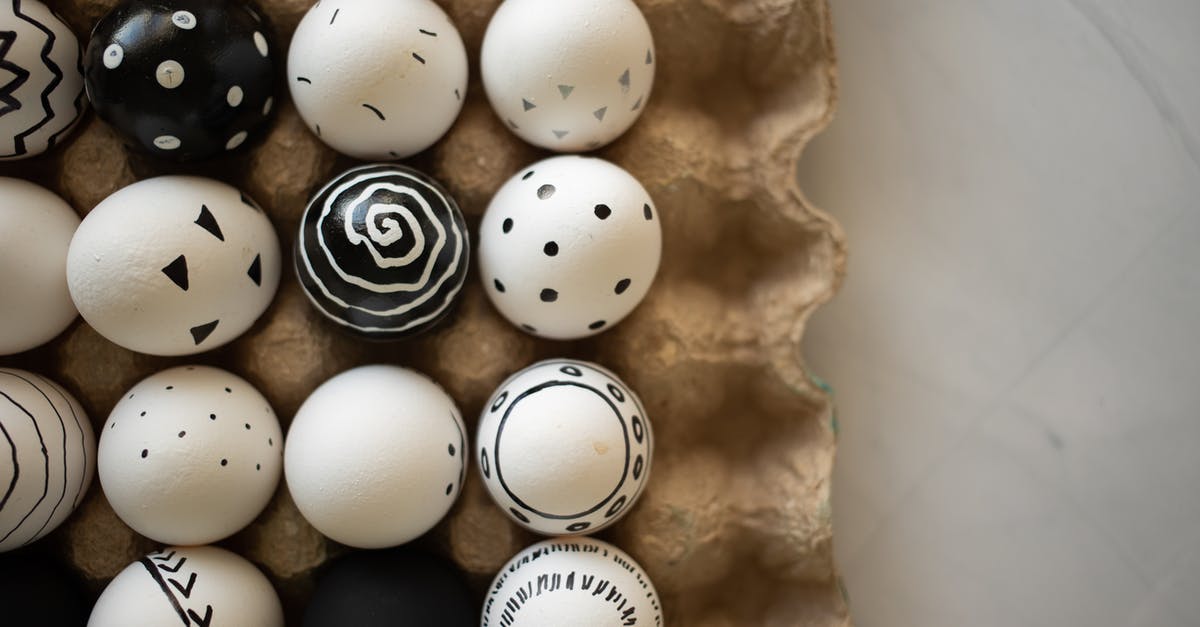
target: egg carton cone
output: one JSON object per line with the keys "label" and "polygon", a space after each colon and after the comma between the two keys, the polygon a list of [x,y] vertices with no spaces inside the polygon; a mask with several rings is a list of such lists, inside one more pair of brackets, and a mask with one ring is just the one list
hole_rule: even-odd
{"label": "egg carton cone", "polygon": [[[193,357],[154,357],[118,348],[79,319],[53,342],[26,353],[0,358],[0,366],[31,370],[52,378],[78,397],[98,431],[122,394],[140,380],[167,367],[198,363],[224,368],[248,380],[269,399],[285,431],[303,400],[324,380],[355,365],[387,363],[413,368],[440,382],[461,408],[470,434],[489,395],[507,376],[541,359],[568,357],[603,364],[637,391],[655,428],[654,470],[639,501],[622,520],[597,535],[630,553],[654,579],[669,627],[847,626],[851,619],[833,559],[830,493],[837,432],[832,397],[805,366],[800,347],[810,315],[834,295],[843,277],[847,251],[843,229],[806,199],[796,183],[796,166],[807,143],[832,121],[838,80],[827,0],[637,0],[655,36],[656,83],[639,121],[616,141],[592,153],[626,168],[647,188],[662,220],[663,250],[660,271],[646,298],[621,324],[587,339],[565,342],[536,338],[511,325],[491,306],[473,263],[459,305],[435,330],[405,341],[372,344],[349,336],[310,305],[291,269],[285,266],[278,294],[262,317],[240,339]],[[234,185],[254,199],[270,216],[287,259],[306,203],[324,182],[359,162],[332,151],[306,127],[288,96],[281,70],[273,116],[265,130],[222,159],[180,165],[163,162],[126,146],[114,131],[90,112],[52,151],[33,159],[0,163],[0,175],[28,179],[61,194],[82,216],[115,191],[140,179],[167,174],[206,175]],[[490,109],[478,74],[480,42],[498,0],[438,0],[462,34],[471,66],[462,112],[445,138],[404,162],[437,178],[456,199],[474,236],[491,196],[514,172],[551,154],[518,139]],[[321,566],[348,549],[324,538],[303,520],[282,482],[272,501],[252,525],[220,544],[258,565],[280,592],[290,624],[297,624]],[[540,538],[513,523],[491,501],[476,468],[470,468],[461,497],[444,520],[418,543],[452,558],[466,574],[481,601],[492,577],[509,558]],[[74,566],[95,595],[127,565],[159,547],[119,521],[95,482],[73,516],[31,549],[56,555]],[[309,0],[258,0],[279,50],[286,50]],[[83,41],[116,0],[51,0],[49,4]]]}

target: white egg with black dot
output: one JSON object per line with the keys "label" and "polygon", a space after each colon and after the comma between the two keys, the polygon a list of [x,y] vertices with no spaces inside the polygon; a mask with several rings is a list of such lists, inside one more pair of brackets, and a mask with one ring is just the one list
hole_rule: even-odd
{"label": "white egg with black dot", "polygon": [[479,230],[479,262],[486,293],[503,316],[526,332],[552,339],[574,339],[592,335],[612,327],[629,314],[643,299],[657,274],[662,252],[662,237],[659,216],[647,191],[633,176],[615,164],[596,158],[562,155],[538,162],[518,172],[498,190],[485,212]]}
{"label": "white egg with black dot", "polygon": [[369,549],[392,547],[411,541],[433,528],[446,514],[461,492],[469,453],[465,426],[456,404],[434,381],[414,371],[394,366],[374,365],[350,369],[321,384],[303,403],[290,425],[284,470],[289,492],[303,517],[321,533],[344,545]]}
{"label": "white egg with black dot", "polygon": [[394,160],[418,153],[435,143],[455,122],[465,99],[468,74],[467,54],[461,36],[444,11],[433,0],[324,0],[312,6],[296,29],[289,49],[287,82],[300,116],[320,139],[339,152],[364,160]]}
{"label": "white egg with black dot", "polygon": [[283,466],[283,437],[277,417],[265,397],[247,381],[227,371],[207,366],[180,366],[147,377],[125,393],[110,414],[101,431],[97,467],[102,488],[116,515],[137,532],[161,543],[193,545],[216,542],[244,528],[258,516],[276,490]]}
{"label": "white egg with black dot", "polygon": [[[278,285],[281,264],[279,242],[269,219],[246,195],[226,183],[194,176],[163,176],[137,182],[114,193],[94,208],[82,221],[71,242],[66,265],[67,281],[72,299],[85,320],[102,336],[128,349],[156,355],[188,355],[219,347],[245,332],[269,306]],[[229,139],[232,148],[246,138],[243,132]]]}
{"label": "white egg with black dot", "polygon": [[488,26],[481,48],[481,73],[484,86],[494,111],[516,135],[535,145],[562,153],[596,149],[614,140],[632,126],[644,109],[652,88],[656,64],[653,38],[645,17],[632,0],[506,0],[497,9]]}

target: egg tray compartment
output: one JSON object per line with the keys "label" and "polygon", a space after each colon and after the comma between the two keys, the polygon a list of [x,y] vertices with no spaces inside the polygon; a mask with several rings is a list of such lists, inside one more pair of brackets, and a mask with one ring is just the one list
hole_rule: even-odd
{"label": "egg tray compartment", "polygon": [[[832,119],[837,79],[828,5],[825,0],[638,0],[654,32],[658,66],[655,88],[639,124],[598,154],[628,169],[645,185],[659,207],[664,233],[664,259],[655,285],[639,308],[616,328],[581,342],[556,342],[533,338],[510,326],[490,307],[473,266],[459,307],[437,330],[409,341],[375,344],[351,338],[326,321],[308,304],[289,266],[272,306],[247,334],[221,349],[188,358],[161,358],[133,353],[111,344],[80,320],[48,346],[0,360],[0,365],[30,369],[50,376],[77,394],[98,429],[124,390],[160,369],[189,362],[222,366],[248,379],[268,397],[285,428],[300,404],[318,384],[342,370],[366,363],[396,363],[428,373],[456,399],[471,429],[488,395],[507,375],[539,359],[564,356],[596,361],[616,371],[641,395],[658,436],[654,470],[642,499],[619,524],[599,534],[630,552],[652,575],[670,626],[781,625],[838,626],[851,623],[832,559],[830,484],[836,430],[830,396],[807,374],[800,356],[800,340],[811,312],[834,294],[843,273],[846,251],[841,227],[806,201],[794,182],[801,149]],[[37,160],[0,163],[0,176],[24,177],[56,191],[84,214],[115,190],[142,178],[171,173],[205,174],[249,192],[269,213],[288,256],[305,202],[321,183],[355,163],[325,147],[302,125],[280,75],[277,114],[247,149],[220,161],[182,166],[163,163],[129,149],[91,112],[63,145]],[[473,232],[493,192],[513,173],[548,154],[521,142],[491,113],[479,81],[477,51],[496,0],[441,0],[467,44],[472,78],[463,112],[450,133],[431,149],[406,162],[440,179],[457,199]],[[272,579],[295,625],[321,566],[347,549],[325,539],[302,519],[282,483],[272,502],[251,526],[221,544],[252,560]],[[473,469],[458,504],[420,543],[457,561],[480,597],[506,559],[538,538],[511,523],[491,501]],[[157,545],[126,527],[114,514],[96,483],[68,523],[26,550],[54,555],[76,567],[94,596],[126,565]],[[82,40],[117,0],[49,0]],[[309,0],[259,0],[283,52]]]}

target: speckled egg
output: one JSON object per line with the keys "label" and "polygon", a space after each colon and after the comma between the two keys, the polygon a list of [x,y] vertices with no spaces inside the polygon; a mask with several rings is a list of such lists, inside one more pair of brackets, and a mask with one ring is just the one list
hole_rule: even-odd
{"label": "speckled egg", "polygon": [[299,511],[318,531],[338,542],[360,548],[382,548],[403,544],[425,533],[444,517],[462,490],[468,452],[464,423],[454,401],[433,381],[417,372],[394,366],[377,365],[360,367],[341,373],[318,387],[297,411],[289,430],[285,462],[287,485]]}
{"label": "speckled egg", "polygon": [[247,196],[228,184],[194,176],[164,176],[136,182],[107,197],[84,218],[71,243],[66,266],[70,294],[83,318],[105,338],[128,349],[156,355],[186,355],[206,351],[229,342],[247,330],[270,304],[279,282],[280,248],[274,229],[264,212]]}
{"label": "speckled egg", "polygon": [[65,330],[78,314],[67,290],[66,274],[67,250],[80,220],[72,208],[54,193],[28,182],[11,178],[0,178],[0,296],[0,355],[18,353],[46,343]]}
{"label": "speckled egg", "polygon": [[377,164],[355,167],[337,176],[316,193],[303,213],[295,249],[295,266],[301,285],[310,301],[326,317],[344,329],[370,339],[399,339],[423,332],[443,320],[459,297],[469,265],[470,241],[463,217],[453,197],[435,180],[412,168],[390,164]]}
{"label": "speckled egg", "polygon": [[288,85],[298,111],[310,129],[332,149],[362,160],[401,159],[430,147],[451,127],[462,107],[467,87],[468,70],[466,50],[458,31],[444,11],[433,0],[323,0],[312,6],[295,31],[288,56]]}
{"label": "speckled egg", "polygon": [[635,505],[650,474],[654,444],[650,421],[638,396],[613,373],[593,363],[557,358],[537,363],[520,371],[501,384],[483,409],[477,428],[478,467],[493,500],[515,521],[534,532],[550,535],[593,533],[614,523]]}
{"label": "speckled egg", "polygon": [[616,139],[638,119],[650,95],[655,73],[654,41],[645,18],[632,0],[505,0],[491,19],[482,44],[481,70],[484,86],[494,111],[516,135],[535,145],[562,153],[596,149]]}
{"label": "speckled egg", "polygon": [[74,397],[57,384],[36,374],[16,369],[0,368],[0,471],[0,552],[20,548],[48,534],[60,525],[83,499],[92,480],[96,457],[95,437],[88,417]]}
{"label": "speckled egg", "polygon": [[254,565],[235,554],[217,547],[197,546],[193,547],[168,547],[149,554],[123,569],[106,587],[91,612],[88,627],[165,627],[169,625],[283,627],[284,620],[281,602],[270,582]]}
{"label": "speckled egg", "polygon": [[104,493],[116,514],[134,530],[158,542],[194,545],[214,542],[243,529],[262,511],[274,493],[282,470],[283,437],[277,417],[265,398],[250,383],[226,371],[206,366],[185,366],[167,369],[142,380],[125,394],[112,411],[100,435],[98,469]]}
{"label": "speckled egg", "polygon": [[557,538],[531,545],[512,558],[499,572],[489,587],[480,623],[480,627],[555,627],[566,625],[610,626],[631,625],[659,627],[665,624],[660,601],[654,586],[643,568],[629,555],[611,544],[590,538]]}
{"label": "speckled egg", "polygon": [[564,156],[547,159],[521,170],[499,189],[486,210],[479,229],[478,259],[486,294],[504,317],[527,332],[551,339],[573,339],[596,334],[617,324],[639,304],[654,280],[661,259],[662,235],[658,215],[649,194],[633,176],[615,164],[596,158]]}
{"label": "speckled egg", "polygon": [[0,4],[0,160],[16,160],[39,155],[58,144],[75,126],[86,107],[80,45],[70,28],[44,4],[36,0],[21,0]]}

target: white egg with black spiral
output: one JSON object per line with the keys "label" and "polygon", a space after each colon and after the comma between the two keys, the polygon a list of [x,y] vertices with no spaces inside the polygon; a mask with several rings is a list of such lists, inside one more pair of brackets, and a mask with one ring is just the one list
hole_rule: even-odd
{"label": "white egg with black spiral", "polygon": [[76,399],[59,385],[37,374],[17,369],[0,368],[0,552],[17,549],[48,534],[61,524],[81,502],[92,480],[96,457],[95,439],[88,417]]}
{"label": "white egg with black spiral", "polygon": [[388,163],[356,167],[331,180],[314,196],[302,216],[295,253],[296,270],[302,287],[315,307],[331,321],[347,330],[369,339],[395,339],[411,336],[431,328],[446,316],[459,297],[469,264],[470,242],[463,217],[453,198],[438,182],[411,168]]}
{"label": "white egg with black spiral", "polygon": [[612,372],[595,364],[577,360],[555,359],[540,362],[519,371],[499,386],[481,413],[477,434],[478,466],[491,497],[513,520],[533,531],[547,535],[590,534],[616,522],[632,507],[641,494],[650,474],[654,444],[650,421],[638,396]]}
{"label": "white egg with black spiral", "polygon": [[36,0],[0,3],[0,161],[22,159],[38,155],[60,143],[75,127],[87,105],[81,59],[81,46],[70,28],[44,4]]}

